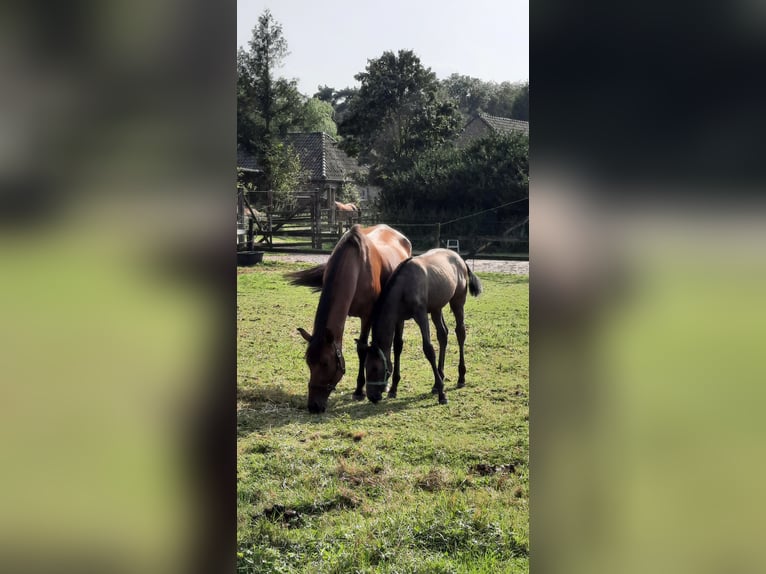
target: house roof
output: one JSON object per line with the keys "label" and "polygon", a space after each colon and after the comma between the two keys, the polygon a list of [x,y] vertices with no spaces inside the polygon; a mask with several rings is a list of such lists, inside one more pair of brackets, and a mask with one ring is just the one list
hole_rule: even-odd
{"label": "house roof", "polygon": [[309,133],[288,133],[284,138],[285,143],[292,145],[300,159],[302,167],[310,181],[336,181],[341,182],[345,180],[354,172],[365,173],[368,169],[359,165],[356,160],[350,157],[339,148],[336,139],[323,132],[313,132]]}
{"label": "house roof", "polygon": [[516,132],[522,132],[529,135],[529,123],[525,121],[508,118],[489,115],[490,114],[479,113],[477,117],[494,131],[498,133],[505,134]]}
{"label": "house roof", "polygon": [[243,171],[254,172],[260,173],[262,170],[258,167],[256,158],[253,155],[238,147],[237,150],[237,168]]}

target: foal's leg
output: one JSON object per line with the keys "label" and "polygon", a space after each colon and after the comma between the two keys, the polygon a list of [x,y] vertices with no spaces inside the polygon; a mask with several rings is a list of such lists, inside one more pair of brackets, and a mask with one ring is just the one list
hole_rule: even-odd
{"label": "foal's leg", "polygon": [[403,337],[404,321],[397,323],[394,335],[394,341],[393,345],[394,353],[394,362],[392,379],[392,383],[388,395],[389,398],[395,398],[397,395],[398,384],[400,380],[400,357],[403,347]]}
{"label": "foal's leg", "polygon": [[466,370],[464,358],[464,344],[466,336],[464,320],[464,308],[462,303],[455,303],[451,302],[450,305],[451,309],[456,320],[456,334],[459,346],[459,377],[457,385],[457,388],[461,388],[465,386],[465,378]]}
{"label": "foal's leg", "polygon": [[423,309],[416,313],[414,319],[420,328],[422,336],[423,351],[432,368],[434,374],[435,382],[434,386],[436,387],[440,404],[447,404],[447,400],[443,386],[443,381],[439,373],[436,362],[436,354],[430,339],[430,335],[427,311]]}
{"label": "foal's leg", "polygon": [[363,400],[366,396],[364,391],[365,381],[365,376],[364,367],[368,346],[367,342],[371,324],[370,319],[361,319],[361,329],[359,338],[356,340],[357,346],[357,352],[359,360],[359,369],[357,379],[357,384],[356,389],[352,395],[353,400]]}
{"label": "foal's leg", "polygon": [[[446,349],[448,341],[448,329],[441,309],[432,313],[431,317],[435,327],[439,346],[438,371],[443,382],[444,379],[444,369]],[[435,385],[432,390],[433,395],[438,391]]]}

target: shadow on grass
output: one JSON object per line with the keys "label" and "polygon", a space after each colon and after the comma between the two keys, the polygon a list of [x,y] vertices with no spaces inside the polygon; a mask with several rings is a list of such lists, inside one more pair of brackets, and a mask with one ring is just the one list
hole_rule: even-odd
{"label": "shadow on grass", "polygon": [[407,409],[418,408],[443,408],[437,401],[437,397],[429,392],[408,395],[403,397],[400,389],[399,397],[394,399],[384,398],[381,402],[374,404],[367,400],[357,401],[351,397],[352,390],[337,391],[331,395],[326,413],[316,415],[310,414],[307,409],[307,395],[291,393],[280,387],[265,386],[258,388],[238,389],[237,396],[239,405],[238,414],[238,434],[242,435],[295,423],[306,423],[323,424],[332,423],[337,418],[346,416],[352,420],[360,420],[372,417],[384,416]]}

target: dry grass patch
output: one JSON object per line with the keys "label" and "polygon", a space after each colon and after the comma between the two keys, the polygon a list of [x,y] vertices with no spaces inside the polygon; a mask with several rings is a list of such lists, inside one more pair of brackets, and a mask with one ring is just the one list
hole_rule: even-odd
{"label": "dry grass patch", "polygon": [[418,478],[415,485],[420,489],[431,492],[442,490],[450,486],[450,474],[446,469],[439,467],[432,467],[429,471]]}
{"label": "dry grass patch", "polygon": [[360,486],[377,487],[382,485],[383,479],[383,467],[379,465],[366,466],[357,464],[344,458],[341,458],[336,469],[336,473],[340,481],[353,486]]}

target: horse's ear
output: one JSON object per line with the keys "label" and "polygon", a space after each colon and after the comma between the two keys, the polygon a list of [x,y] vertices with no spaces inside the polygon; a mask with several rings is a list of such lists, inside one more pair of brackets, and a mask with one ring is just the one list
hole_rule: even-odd
{"label": "horse's ear", "polygon": [[304,339],[308,342],[312,341],[311,340],[311,337],[308,332],[304,330],[305,329],[299,327],[298,330],[298,331]]}

